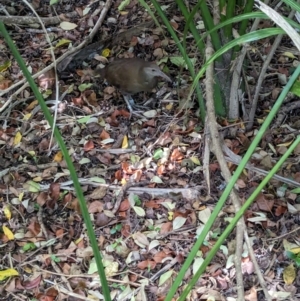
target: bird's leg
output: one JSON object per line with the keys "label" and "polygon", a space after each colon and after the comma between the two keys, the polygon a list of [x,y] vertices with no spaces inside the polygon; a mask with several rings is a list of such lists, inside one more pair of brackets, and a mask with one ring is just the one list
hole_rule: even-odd
{"label": "bird's leg", "polygon": [[130,119],[132,114],[141,117],[145,118],[145,116],[140,115],[137,111],[137,110],[141,110],[146,108],[143,106],[137,105],[134,101],[131,95],[127,94],[123,94],[123,97],[125,101],[130,112]]}
{"label": "bird's leg", "polygon": [[142,105],[145,109],[145,107],[147,108],[151,107],[150,108],[152,107],[153,109],[153,105],[151,104],[155,103],[155,99],[152,97],[148,99],[142,103]]}

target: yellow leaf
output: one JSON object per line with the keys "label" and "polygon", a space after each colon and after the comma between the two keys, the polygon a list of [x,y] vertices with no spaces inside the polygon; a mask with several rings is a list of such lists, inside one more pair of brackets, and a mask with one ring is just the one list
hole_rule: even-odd
{"label": "yellow leaf", "polygon": [[285,251],[288,251],[294,253],[292,254],[296,254],[300,253],[299,246],[297,244],[293,243],[291,243],[285,239],[283,239],[283,246]]}
{"label": "yellow leaf", "polygon": [[22,138],[22,134],[19,132],[18,131],[14,139],[14,145],[17,145],[21,142]]}
{"label": "yellow leaf", "polygon": [[293,264],[291,264],[285,268],[283,272],[283,277],[284,281],[287,285],[291,285],[295,279],[296,277],[296,272]]}
{"label": "yellow leaf", "polygon": [[38,176],[32,179],[34,180],[32,181],[36,182],[40,182],[44,180],[41,176]]}
{"label": "yellow leaf", "polygon": [[123,185],[125,185],[127,183],[126,179],[122,178],[121,183]]}
{"label": "yellow leaf", "polygon": [[261,124],[264,122],[264,119],[259,118],[256,119],[260,125]]}
{"label": "yellow leaf", "polygon": [[64,39],[59,40],[55,47],[57,48],[63,45],[71,43],[71,41],[67,39],[62,38]]}
{"label": "yellow leaf", "polygon": [[295,59],[295,57],[293,53],[289,52],[285,52],[281,54],[292,59]]}
{"label": "yellow leaf", "polygon": [[105,274],[107,277],[111,277],[115,275],[118,271],[119,264],[117,263],[119,262],[112,262],[112,263],[108,265],[105,269]]}
{"label": "yellow leaf", "polygon": [[173,103],[170,103],[166,105],[166,109],[168,110],[171,110],[173,107]]}
{"label": "yellow leaf", "polygon": [[122,145],[122,149],[128,148],[128,139],[126,135],[125,135],[123,139]]}
{"label": "yellow leaf", "polygon": [[53,161],[56,162],[61,162],[63,157],[62,153],[63,152],[59,151],[58,152],[54,157]]}
{"label": "yellow leaf", "polygon": [[0,271],[0,281],[2,281],[9,277],[13,276],[17,276],[20,274],[14,269],[6,269],[8,270],[4,270]]}
{"label": "yellow leaf", "polygon": [[11,65],[11,61],[7,61],[2,65],[0,65],[0,72],[6,71]]}
{"label": "yellow leaf", "polygon": [[4,213],[6,218],[9,220],[11,219],[11,214],[10,207],[9,206],[5,206],[4,209]]}
{"label": "yellow leaf", "polygon": [[190,158],[193,163],[197,165],[200,165],[200,162],[198,158],[193,156]]}
{"label": "yellow leaf", "polygon": [[295,247],[297,248],[291,248],[290,251],[291,252],[294,254],[299,254],[300,252],[300,247]]}
{"label": "yellow leaf", "polygon": [[14,235],[11,230],[7,227],[3,225],[3,226],[2,228],[4,233],[9,240],[13,240],[14,239]]}
{"label": "yellow leaf", "polygon": [[36,100],[32,101],[27,107],[26,110],[29,111],[33,109],[38,105],[38,101]]}
{"label": "yellow leaf", "polygon": [[293,141],[286,141],[288,142],[278,144],[277,146],[279,147],[280,146],[286,146],[287,147],[291,145]]}
{"label": "yellow leaf", "polygon": [[18,197],[20,202],[21,201],[23,200],[24,192],[21,192]]}
{"label": "yellow leaf", "polygon": [[29,120],[32,115],[31,113],[27,113],[29,114],[25,114],[23,117],[24,122],[25,121]]}
{"label": "yellow leaf", "polygon": [[107,49],[107,48],[102,51],[102,56],[106,58],[109,56],[111,51],[109,50],[111,49]]}
{"label": "yellow leaf", "polygon": [[168,220],[171,220],[169,221],[173,220],[174,214],[174,212],[170,212],[169,210],[168,215]]}
{"label": "yellow leaf", "polygon": [[83,239],[81,236],[79,239],[78,237],[77,241],[76,239],[74,243],[76,244],[76,245],[80,243]]}
{"label": "yellow leaf", "polygon": [[32,274],[34,272],[32,268],[28,266],[22,266],[22,269],[27,273]]}

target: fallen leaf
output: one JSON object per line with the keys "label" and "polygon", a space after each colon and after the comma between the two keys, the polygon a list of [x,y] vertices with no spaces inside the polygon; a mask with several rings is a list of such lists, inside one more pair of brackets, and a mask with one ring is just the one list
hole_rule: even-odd
{"label": "fallen leaf", "polygon": [[0,281],[2,281],[9,277],[16,276],[20,275],[19,274],[15,269],[8,269],[4,270],[1,270],[0,273]]}
{"label": "fallen leaf", "polygon": [[89,142],[88,140],[84,146],[84,151],[89,151],[93,149],[94,149],[94,142],[91,140],[89,140]]}
{"label": "fallen leaf", "polygon": [[5,217],[9,220],[11,219],[11,213],[10,206],[6,205],[4,208],[4,213]]}
{"label": "fallen leaf", "polygon": [[76,28],[78,26],[74,23],[68,22],[66,21],[64,21],[60,23],[60,27],[64,30],[72,30]]}
{"label": "fallen leaf", "polygon": [[296,277],[296,271],[294,266],[293,263],[291,264],[284,269],[283,274],[283,278],[284,282],[288,285],[291,285],[294,281]]}
{"label": "fallen leaf", "polygon": [[152,270],[153,269],[157,266],[156,265],[155,261],[149,260],[149,259],[138,263],[137,267],[143,270],[148,269]]}
{"label": "fallen leaf", "polygon": [[8,240],[12,240],[14,239],[14,235],[13,232],[6,226],[4,224],[2,228],[4,233]]}
{"label": "fallen leaf", "polygon": [[14,138],[14,142],[13,143],[15,147],[17,145],[21,142],[22,138],[22,134],[19,132],[17,132]]}

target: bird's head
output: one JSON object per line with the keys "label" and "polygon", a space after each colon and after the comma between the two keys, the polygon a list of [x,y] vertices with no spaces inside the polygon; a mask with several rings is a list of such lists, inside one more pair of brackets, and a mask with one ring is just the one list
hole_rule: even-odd
{"label": "bird's head", "polygon": [[143,68],[143,72],[145,73],[147,77],[151,79],[155,77],[159,77],[163,78],[169,82],[172,82],[170,78],[163,72],[160,69],[157,65],[153,64],[150,65],[152,66],[148,66]]}

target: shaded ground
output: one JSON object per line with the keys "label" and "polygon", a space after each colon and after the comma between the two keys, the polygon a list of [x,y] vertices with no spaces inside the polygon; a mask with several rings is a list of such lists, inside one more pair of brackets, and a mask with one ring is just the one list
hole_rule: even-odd
{"label": "shaded ground", "polygon": [[[103,82],[91,72],[104,60],[102,52],[91,61],[70,66],[59,74],[61,94],[70,89],[60,101],[56,123],[61,132],[80,178],[105,264],[110,287],[115,300],[125,300],[127,295],[136,294],[136,300],[145,300],[142,291],[148,300],[162,300],[169,290],[172,282],[226,185],[220,173],[219,165],[214,157],[210,157],[210,193],[203,175],[204,130],[199,120],[196,101],[186,103],[186,98],[192,80],[185,69],[177,66],[175,57],[180,57],[175,44],[162,29],[152,25],[137,32],[124,42],[108,41],[110,57],[138,57],[151,61],[156,60],[163,71],[174,80],[174,85],[160,82],[155,92],[137,95],[135,99],[141,102],[152,97],[145,118],[130,117],[119,91]],[[0,119],[0,174],[1,222],[2,226],[0,256],[1,270],[12,268],[18,271],[19,276],[4,281],[0,286],[0,294],[13,300],[81,300],[100,300],[100,292],[96,269],[78,204],[65,162],[56,143],[51,141],[51,130],[30,89],[24,87],[11,102],[9,97],[17,90],[5,90],[22,80],[22,74],[4,41],[0,39],[1,63],[0,84],[2,109]],[[287,278],[286,269],[293,261],[283,252],[297,247],[299,242],[299,196],[289,191],[300,182],[299,147],[279,174],[292,181],[290,187],[277,180],[272,180],[246,213],[245,218],[254,251],[268,289],[278,292],[291,292],[287,300],[298,300],[300,280],[296,270],[292,268],[295,277]],[[274,102],[283,85],[277,76],[289,76],[295,60],[279,49],[271,64],[258,109],[256,127],[253,131],[245,133],[243,124],[238,121],[233,135],[228,122],[220,119],[226,144],[232,152],[242,156],[256,134],[256,129]],[[211,295],[217,300],[236,300],[235,271],[232,259],[237,241],[232,233],[192,292],[188,300],[207,300]],[[85,39],[100,15],[99,4],[93,4],[86,15],[87,1],[56,6],[57,14],[63,14],[65,19],[78,26],[72,30],[62,30],[58,24],[48,25],[54,44],[59,42],[63,45],[55,48],[57,57],[67,51],[68,39],[75,46]],[[251,162],[257,168],[268,170],[275,164],[299,132],[299,108],[294,106],[282,125],[269,130]],[[31,28],[27,25],[7,26],[29,69],[34,73],[42,69],[52,61],[43,31]],[[151,20],[145,11],[134,2],[121,15],[115,3],[109,11],[94,42],[116,36],[137,25]],[[206,243],[199,251],[199,256],[185,275],[185,284],[190,280],[201,260],[208,252],[235,212],[229,202],[223,209]],[[247,300],[265,300],[246,247],[241,261]],[[268,54],[268,40],[249,55],[253,63],[247,70],[249,92],[253,92],[263,56]],[[250,168],[241,175],[238,185],[241,199],[246,199],[260,182],[261,176]],[[47,100],[55,99],[54,73],[49,70],[36,80]],[[173,26],[180,34],[184,28],[183,18],[173,4],[167,10]],[[10,15],[29,16],[30,12],[20,1],[13,6],[4,1],[4,6]],[[32,3],[40,17],[56,16],[47,3]],[[188,52],[195,55],[192,41]],[[10,239],[10,234],[5,227],[13,233],[15,239]],[[165,282],[161,283],[161,275],[165,275]],[[203,58],[197,57],[198,65]],[[236,165],[231,165],[232,173]]]}

